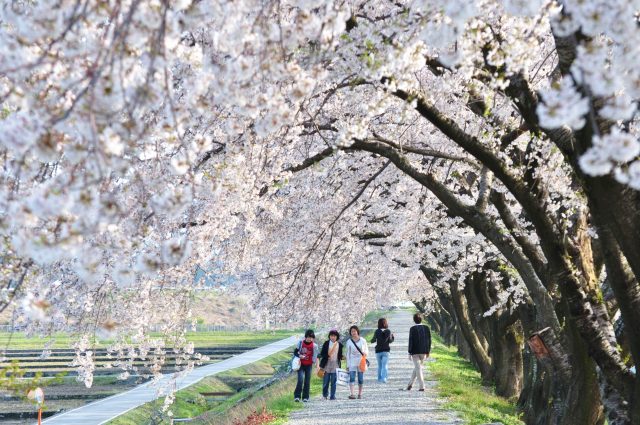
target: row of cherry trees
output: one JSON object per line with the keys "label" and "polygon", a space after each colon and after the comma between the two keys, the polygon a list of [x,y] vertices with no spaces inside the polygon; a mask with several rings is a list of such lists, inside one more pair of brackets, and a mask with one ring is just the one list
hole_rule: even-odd
{"label": "row of cherry trees", "polygon": [[[15,324],[46,335],[61,329],[78,332],[77,361],[87,386],[92,382],[89,335],[115,338],[114,351],[123,362],[141,357],[158,366],[168,345],[183,352],[186,369],[199,360],[184,337],[197,265],[239,277],[239,287],[255,296],[257,308],[296,319],[330,319],[337,324],[355,320],[373,305],[408,296],[425,302],[442,328],[453,326],[488,381],[495,380],[502,394],[522,393],[541,423],[554,424],[640,423],[640,382],[629,368],[640,360],[640,261],[639,240],[640,174],[637,109],[640,92],[638,1],[449,0],[380,2],[360,1],[145,1],[46,0],[34,2],[6,1],[0,9],[0,140],[3,164],[0,197],[0,227],[3,243],[0,309],[10,311]],[[522,338],[546,328],[545,340],[551,355],[541,363],[522,355]],[[160,323],[166,338],[151,338],[148,327]],[[619,315],[626,325],[622,334],[613,332],[613,318]],[[508,365],[516,365],[513,386],[505,375]]]}

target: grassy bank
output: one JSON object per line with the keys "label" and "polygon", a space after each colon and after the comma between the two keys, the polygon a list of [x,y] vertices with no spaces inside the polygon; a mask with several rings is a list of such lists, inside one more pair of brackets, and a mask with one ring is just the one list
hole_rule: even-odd
{"label": "grassy bank", "polygon": [[[174,418],[190,418],[201,417],[197,420],[192,422],[194,424],[219,423],[229,417],[228,413],[239,403],[248,396],[252,386],[261,380],[266,379],[275,373],[277,367],[290,359],[291,351],[288,349],[246,366],[205,378],[198,383],[177,392],[176,397],[171,409]],[[162,407],[164,399],[158,399],[130,411],[108,423],[110,425],[137,425],[151,423],[169,423],[169,418],[162,414]],[[217,392],[233,394],[229,397],[210,397],[205,394]],[[250,402],[251,411],[256,409],[255,403]]]}
{"label": "grassy bank", "polygon": [[393,315],[394,311],[387,309],[382,309],[378,310],[373,310],[366,314],[362,321],[362,324],[358,327],[365,328],[377,328],[377,322],[379,318],[388,318]]}
{"label": "grassy bank", "polygon": [[[217,416],[212,416],[209,411],[203,415],[194,423],[200,425],[207,425],[211,424],[222,425],[232,425],[237,423],[241,423],[250,415],[255,412],[264,412],[272,418],[268,423],[270,425],[282,425],[287,423],[290,413],[295,410],[302,409],[305,404],[293,402],[293,392],[296,384],[297,376],[293,374],[278,383],[255,394],[250,398],[225,410],[220,412]],[[310,391],[311,397],[320,395],[322,391],[322,381],[315,374],[312,379]]]}
{"label": "grassy bank", "polygon": [[493,389],[481,386],[481,378],[479,373],[472,364],[458,355],[455,347],[448,347],[444,345],[437,335],[433,335],[434,339],[434,345],[432,349],[432,357],[437,361],[428,363],[427,369],[437,381],[439,393],[448,400],[444,407],[457,411],[467,424],[474,425],[496,422],[500,422],[506,425],[524,425],[518,418],[515,405],[502,398],[495,395]]}

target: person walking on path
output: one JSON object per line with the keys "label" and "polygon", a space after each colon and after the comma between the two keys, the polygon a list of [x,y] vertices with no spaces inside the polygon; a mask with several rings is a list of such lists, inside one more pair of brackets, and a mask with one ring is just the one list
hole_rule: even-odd
{"label": "person walking on path", "polygon": [[[342,395],[339,379],[337,401],[325,401],[320,394],[312,396],[309,403],[305,404],[304,409],[296,409],[291,412],[286,425],[452,425],[462,425],[465,421],[446,404],[450,401],[439,394],[438,381],[425,381],[425,392],[418,392],[417,384],[414,391],[405,391],[414,366],[412,362],[407,360],[407,348],[410,329],[414,323],[412,317],[414,312],[403,309],[398,309],[387,314],[389,326],[395,336],[390,353],[388,366],[389,372],[388,384],[377,383],[375,358],[371,361],[371,368],[365,375],[366,394],[363,392],[363,400],[350,400],[348,390]],[[340,332],[346,355],[346,349],[351,344],[348,332],[350,324],[344,332]],[[371,335],[360,337],[366,340],[372,357],[374,349],[370,343]],[[346,368],[346,362],[342,361],[342,368]],[[393,385],[393,392],[388,386]]]}
{"label": "person walking on path", "polygon": [[358,399],[362,398],[363,385],[364,379],[364,372],[360,366],[364,356],[365,363],[368,352],[368,347],[366,341],[360,337],[360,331],[357,326],[353,325],[350,329],[351,338],[346,342],[347,352],[347,367],[349,372],[350,392],[349,399],[355,399],[354,388],[356,376],[358,380]]}
{"label": "person walking on path", "polygon": [[329,386],[330,388],[330,400],[336,400],[337,368],[341,368],[341,361],[343,358],[343,346],[339,341],[340,336],[337,330],[333,329],[329,333],[329,339],[325,341],[320,352],[318,369],[324,371],[323,382],[323,388],[322,390],[324,399],[329,398]]}
{"label": "person walking on path", "polygon": [[422,324],[422,318],[420,314],[416,313],[413,317],[415,325],[410,328],[409,337],[408,351],[410,359],[414,362],[414,367],[411,379],[406,389],[410,391],[417,377],[419,386],[419,391],[424,391],[425,389],[422,365],[425,359],[429,357],[431,346],[431,334],[429,328]]}
{"label": "person walking on path", "polygon": [[378,328],[375,332],[370,342],[372,343],[376,342],[375,350],[378,369],[378,382],[383,383],[387,383],[388,377],[388,361],[390,353],[390,344],[394,341],[395,337],[388,328],[388,322],[386,318],[380,318],[378,321]]}
{"label": "person walking on path", "polygon": [[308,402],[309,398],[312,366],[316,362],[318,355],[318,345],[314,342],[315,338],[314,330],[309,329],[305,332],[305,336],[304,340],[300,341],[297,347],[294,351],[294,356],[300,357],[300,369],[298,370],[297,383],[294,393],[294,401],[299,402],[302,395],[302,402]]}

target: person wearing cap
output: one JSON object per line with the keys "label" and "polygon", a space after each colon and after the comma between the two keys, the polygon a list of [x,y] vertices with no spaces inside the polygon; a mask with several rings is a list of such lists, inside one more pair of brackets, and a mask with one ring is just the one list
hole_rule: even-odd
{"label": "person wearing cap", "polygon": [[320,352],[318,368],[324,370],[323,383],[323,396],[325,400],[329,397],[329,386],[330,388],[330,400],[336,400],[337,369],[341,367],[341,361],[343,358],[343,346],[339,341],[340,334],[336,329],[332,329],[329,333],[329,339],[325,341]]}
{"label": "person wearing cap", "polygon": [[315,338],[314,330],[308,329],[305,333],[305,339],[301,340],[294,351],[294,356],[300,357],[300,368],[298,371],[297,384],[294,393],[294,401],[299,403],[302,396],[302,402],[308,402],[309,398],[312,367],[316,361],[318,356],[318,345],[314,342]]}

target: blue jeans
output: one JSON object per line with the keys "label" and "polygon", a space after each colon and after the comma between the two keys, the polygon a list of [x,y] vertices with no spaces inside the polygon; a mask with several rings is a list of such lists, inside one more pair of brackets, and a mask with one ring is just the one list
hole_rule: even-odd
{"label": "blue jeans", "polygon": [[[310,387],[311,375],[312,365],[301,365],[299,370],[297,372],[297,384],[294,393],[294,398],[301,398],[301,394],[303,399],[309,399]],[[304,385],[302,384],[304,380]]]}
{"label": "blue jeans", "polygon": [[333,400],[337,398],[335,397],[336,393],[337,373],[325,373],[323,380],[323,397],[327,398],[329,393],[329,385],[330,387],[330,399]]}
{"label": "blue jeans", "polygon": [[356,373],[357,373],[358,380],[358,384],[360,385],[364,385],[363,384],[364,379],[363,374],[364,376],[363,372],[357,371],[349,371],[350,378],[349,380],[350,384],[354,384],[355,383]]}
{"label": "blue jeans", "polygon": [[390,353],[388,352],[380,352],[376,354],[378,369],[378,381],[386,383],[388,378],[388,361]]}

